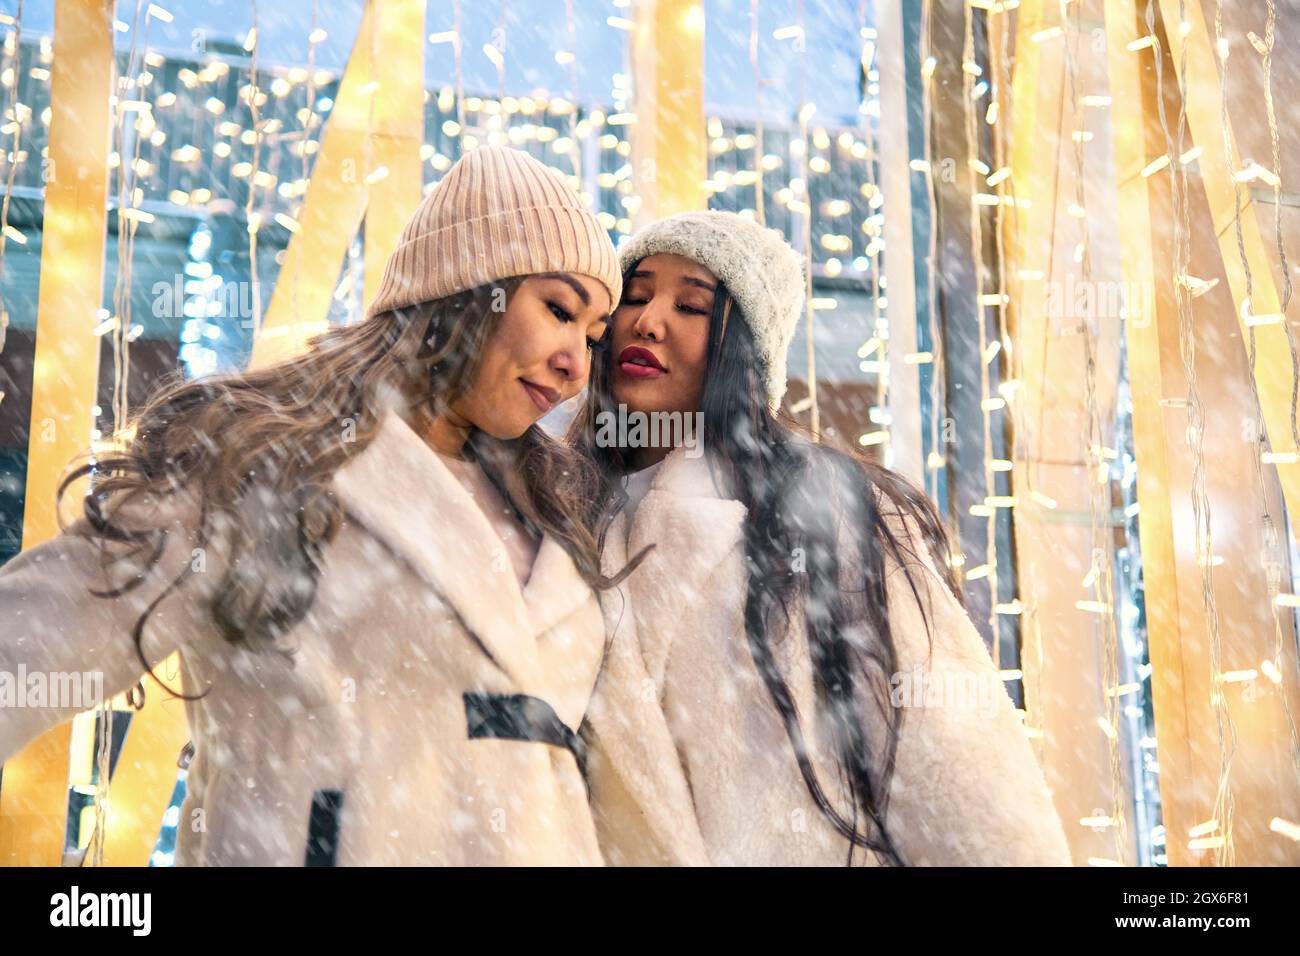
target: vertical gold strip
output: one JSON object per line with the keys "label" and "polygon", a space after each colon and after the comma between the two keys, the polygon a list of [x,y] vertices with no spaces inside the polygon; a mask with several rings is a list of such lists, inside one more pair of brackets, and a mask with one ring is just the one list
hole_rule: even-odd
{"label": "vertical gold strip", "polygon": [[708,196],[706,189],[708,147],[704,102],[704,12],[700,0],[637,0],[634,9],[634,28],[632,34],[632,62],[636,123],[632,132],[634,193],[643,200],[632,219],[635,227],[676,213],[707,208]]}
{"label": "vertical gold strip", "polygon": [[[1241,319],[1246,284],[1233,221],[1233,185],[1224,147],[1224,133],[1219,75],[1199,4],[1186,4],[1187,25],[1180,28],[1178,4],[1161,2],[1160,9],[1170,49],[1163,56],[1167,116],[1171,127],[1178,121],[1178,85],[1184,39],[1188,47],[1184,81],[1190,142],[1202,146],[1188,196],[1191,258],[1217,285],[1194,298],[1191,333],[1197,345],[1195,370],[1204,401],[1204,488],[1212,515],[1214,610],[1224,676],[1215,672],[1208,604],[1195,535],[1193,453],[1186,436],[1188,383],[1181,358],[1173,274],[1156,274],[1154,327],[1161,369],[1149,353],[1132,374],[1136,400],[1140,374],[1150,376],[1171,408],[1150,410],[1164,421],[1165,475],[1141,493],[1144,565],[1149,519],[1154,508],[1157,557],[1171,550],[1175,573],[1147,589],[1148,602],[1158,586],[1169,589],[1156,611],[1177,615],[1178,635],[1154,629],[1150,649],[1169,863],[1214,866],[1216,850],[1192,844],[1198,838],[1222,838],[1229,826],[1215,818],[1216,794],[1222,779],[1232,797],[1231,858],[1236,865],[1296,865],[1300,844],[1270,828],[1273,817],[1287,818],[1300,797],[1288,712],[1300,712],[1292,615],[1272,607],[1266,562],[1270,550],[1259,514],[1281,515],[1283,500],[1294,509],[1295,466],[1263,467],[1260,489],[1254,440],[1242,428],[1257,417],[1247,352],[1230,341],[1249,332]],[[1274,451],[1291,451],[1289,351],[1281,325],[1256,327],[1258,351],[1254,382]],[[1280,309],[1254,206],[1243,188],[1242,231],[1245,254],[1254,278],[1254,314]],[[1168,250],[1173,237],[1167,167],[1148,179],[1145,190],[1147,205],[1166,214],[1150,218],[1154,248]],[[1152,120],[1154,79],[1147,49],[1132,70],[1146,69],[1147,161],[1168,150],[1163,130]],[[1220,727],[1213,695],[1221,692],[1232,726]],[[1160,467],[1149,460],[1152,440],[1139,450],[1139,472]],[[1282,678],[1276,684],[1261,673],[1264,661],[1274,664]],[[1165,527],[1161,501],[1169,502],[1169,525]],[[1141,160],[1119,173],[1121,185]],[[1282,653],[1274,661],[1274,639]]]}
{"label": "vertical gold strip", "polygon": [[[113,68],[111,5],[101,0],[57,0],[55,7],[49,141],[50,177],[46,183],[27,476],[22,545],[27,549],[59,533],[54,500],[59,479],[69,460],[89,447],[97,385],[100,340],[91,334],[102,297],[106,234],[110,108]],[[0,863],[11,865],[57,865],[61,860],[66,822],[70,725],[66,723],[42,736],[5,764],[0,791]],[[80,498],[74,487],[70,500]]]}
{"label": "vertical gold strip", "polygon": [[365,9],[353,49],[323,135],[298,220],[299,230],[290,240],[249,364],[251,369],[267,366],[302,352],[309,338],[328,329],[328,312],[337,274],[350,243],[355,236],[365,210],[366,142],[369,127],[373,76],[371,51],[376,5],[370,2]]}
{"label": "vertical gold strip", "polygon": [[[1024,606],[1021,631],[1027,730],[1038,754],[1077,865],[1106,860],[1130,863],[1131,841],[1117,845],[1115,823],[1105,827],[1081,827],[1083,818],[1110,817],[1116,797],[1110,742],[1098,721],[1106,712],[1106,675],[1103,661],[1106,621],[1078,604],[1094,594],[1082,584],[1092,567],[1094,543],[1089,483],[1097,480],[1081,438],[1088,413],[1083,397],[1087,390],[1084,335],[1092,335],[1097,362],[1095,400],[1105,422],[1114,403],[1118,347],[1117,324],[1100,321],[1088,329],[1089,307],[1076,308],[1072,288],[1088,286],[1072,253],[1079,236],[1077,221],[1065,212],[1074,199],[1075,158],[1065,48],[1072,25],[1062,20],[1059,6],[1035,0],[1021,4],[1017,14],[1011,112],[1010,185],[1001,187],[1005,202],[1014,199],[1013,215],[1003,216],[1004,247],[1012,263],[1008,268],[1008,329],[1016,349],[1020,386],[1013,401],[1016,447],[1012,478],[1019,593]],[[1089,229],[1093,249],[1091,287],[1104,285],[1103,254],[1107,229]],[[1081,93],[1086,92],[1097,67],[1083,57],[1077,62]],[[1104,169],[1095,155],[1087,156],[1084,175]],[[1104,208],[1088,209],[1093,222],[1105,222]]]}
{"label": "vertical gold strip", "polygon": [[354,47],[321,143],[299,219],[299,229],[291,239],[250,364],[260,368],[302,352],[309,338],[328,328],[328,309],[339,267],[365,215],[365,299],[375,296],[387,257],[395,248],[401,229],[419,201],[422,176],[419,155],[424,133],[424,6],[413,0],[371,0],[365,9]]}
{"label": "vertical gold strip", "polygon": [[[1244,345],[1251,331],[1245,322],[1246,278],[1238,250],[1233,216],[1240,200],[1242,243],[1252,277],[1253,299],[1248,305],[1249,313],[1257,316],[1278,315],[1282,309],[1257,218],[1256,205],[1248,188],[1236,190],[1223,145],[1225,135],[1236,146],[1230,116],[1225,130],[1221,106],[1221,87],[1216,56],[1199,2],[1186,3],[1186,24],[1179,29],[1179,0],[1160,0],[1159,7],[1173,47],[1169,75],[1172,81],[1183,68],[1182,45],[1186,46],[1186,110],[1192,141],[1204,148],[1197,161],[1238,320]],[[1271,448],[1275,453],[1298,452],[1291,431],[1291,384],[1290,349],[1282,323],[1256,326],[1257,359],[1255,365],[1255,383]],[[1300,517],[1300,462],[1276,465],[1289,514]],[[1177,35],[1186,30],[1180,43]]]}
{"label": "vertical gold strip", "polygon": [[[146,866],[159,835],[163,819],[177,780],[179,755],[189,737],[185,702],[167,693],[149,679],[146,684],[146,706],[133,715],[111,780],[110,797],[105,817],[103,864],[107,866]],[[155,669],[171,689],[185,693],[180,676],[179,655],[174,655]]]}
{"label": "vertical gold strip", "polygon": [[[1159,750],[1162,814],[1167,833],[1186,833],[1213,802],[1213,793],[1195,790],[1183,658],[1173,525],[1172,464],[1166,439],[1160,329],[1157,313],[1153,228],[1147,179],[1141,174],[1148,161],[1146,137],[1148,99],[1143,87],[1143,70],[1150,66],[1150,52],[1130,52],[1127,44],[1139,38],[1138,11],[1131,0],[1105,4],[1105,21],[1112,131],[1124,281],[1129,292],[1125,321],[1133,410],[1132,416],[1141,514],[1139,524],[1153,698]],[[1183,840],[1169,840],[1166,847],[1168,866],[1195,865]]]}
{"label": "vertical gold strip", "polygon": [[386,262],[396,247],[402,229],[420,201],[422,173],[419,150],[424,137],[424,0],[377,0],[377,28],[370,33],[373,39],[372,61],[378,87],[372,98],[371,167],[366,173],[369,182],[365,219],[365,244],[364,269],[365,301],[372,302],[378,290]]}

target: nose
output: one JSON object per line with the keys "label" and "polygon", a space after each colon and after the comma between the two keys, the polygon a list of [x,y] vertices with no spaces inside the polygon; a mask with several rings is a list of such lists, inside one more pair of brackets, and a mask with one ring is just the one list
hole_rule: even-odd
{"label": "nose", "polygon": [[666,328],[659,296],[655,297],[642,308],[632,325],[632,333],[636,338],[659,342],[664,340]]}
{"label": "nose", "polygon": [[552,353],[548,366],[560,379],[562,387],[568,383],[577,382],[580,388],[588,373],[588,350],[585,334],[578,334],[575,342],[566,341],[564,345]]}

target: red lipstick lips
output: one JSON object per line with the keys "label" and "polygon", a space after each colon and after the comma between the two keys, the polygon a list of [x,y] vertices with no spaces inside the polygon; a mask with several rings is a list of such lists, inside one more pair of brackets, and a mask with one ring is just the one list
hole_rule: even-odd
{"label": "red lipstick lips", "polygon": [[651,378],[665,375],[667,371],[653,353],[646,349],[638,346],[628,346],[619,354],[619,368],[627,376],[637,378]]}

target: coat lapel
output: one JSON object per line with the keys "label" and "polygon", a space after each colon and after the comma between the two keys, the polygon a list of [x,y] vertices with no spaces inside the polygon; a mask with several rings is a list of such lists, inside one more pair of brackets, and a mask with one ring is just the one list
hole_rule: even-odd
{"label": "coat lapel", "polygon": [[[709,599],[710,580],[727,554],[741,543],[746,508],[719,489],[706,457],[688,458],[680,447],[668,455],[635,513],[627,539],[627,553],[634,555],[649,544],[657,545],[643,564],[644,573],[635,574],[630,583],[641,621],[674,621],[676,609],[682,601],[696,602]],[[661,695],[666,664],[674,629],[667,625],[637,634],[646,670]],[[647,586],[650,581],[670,581],[673,587],[661,588]]]}
{"label": "coat lapel", "polygon": [[[543,694],[535,636],[537,632],[508,561],[503,560],[503,546],[487,518],[462,485],[395,409],[384,411],[378,431],[363,451],[346,462],[335,474],[334,487],[345,510],[398,555],[441,594],[488,653],[525,693]],[[529,587],[535,594],[570,593],[565,582],[550,583],[547,578],[559,577],[556,558],[550,554],[545,565],[536,566]],[[543,541],[543,553],[559,546]]]}
{"label": "coat lapel", "polygon": [[741,539],[746,508],[718,490],[706,458],[689,459],[681,448],[668,455],[629,524],[626,513],[616,517],[607,534],[602,566],[605,574],[614,574],[646,545],[657,545],[619,588],[600,595],[611,645],[589,712],[590,734],[596,742],[592,759],[593,774],[612,774],[620,782],[602,789],[599,775],[593,788],[599,813],[602,794],[626,793],[635,806],[632,818],[643,831],[644,845],[631,846],[616,832],[628,826],[611,819],[606,833],[611,846],[626,854],[619,862],[707,865],[709,859],[686,778],[662,705],[664,673],[682,601],[708,600],[709,579]]}
{"label": "coat lapel", "polygon": [[[601,593],[600,598],[610,643],[584,725],[593,745],[589,760],[594,811],[608,863],[627,865],[707,865],[709,861],[688,786],[656,691],[645,669],[628,583],[644,571],[644,564],[616,588]],[[609,528],[601,564],[605,575],[613,574],[623,567],[629,553],[626,547],[627,517],[620,513]]]}
{"label": "coat lapel", "polygon": [[[583,719],[600,666],[605,642],[605,634],[592,590],[558,540],[548,535],[543,539],[522,596],[533,632],[537,634],[536,653],[548,686],[548,700],[567,727],[577,728]],[[588,617],[579,613],[584,605],[590,603]]]}

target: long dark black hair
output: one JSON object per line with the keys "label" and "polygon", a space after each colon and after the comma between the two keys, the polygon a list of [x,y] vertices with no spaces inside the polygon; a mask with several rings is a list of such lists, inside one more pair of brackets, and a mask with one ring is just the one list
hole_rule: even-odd
{"label": "long dark black hair", "polygon": [[[769,411],[757,345],[739,305],[719,282],[710,321],[706,377],[702,400],[703,440],[715,478],[747,508],[743,536],[748,577],[743,625],[753,660],[786,729],[802,778],[819,810],[848,843],[847,863],[852,864],[855,847],[871,849],[888,865],[906,865],[886,826],[888,797],[904,710],[891,706],[889,681],[899,665],[886,602],[886,558],[903,568],[929,631],[929,621],[912,569],[928,556],[915,553],[922,546],[959,603],[962,593],[950,565],[948,535],[930,500],[907,480],[849,450],[818,443],[795,420]],[[828,729],[849,808],[846,813],[834,805],[815,771],[791,690],[774,659],[774,636],[778,642],[797,613],[806,627],[819,718]],[[607,348],[592,373],[585,411],[574,422],[570,438],[602,470],[601,536],[627,499],[619,479],[630,467],[624,449],[595,442],[597,414],[616,411],[608,381],[614,353]],[[885,731],[883,752],[874,752],[864,711],[874,705]],[[914,538],[900,536],[881,512],[887,508],[917,530]],[[635,265],[624,275],[626,289]]]}

